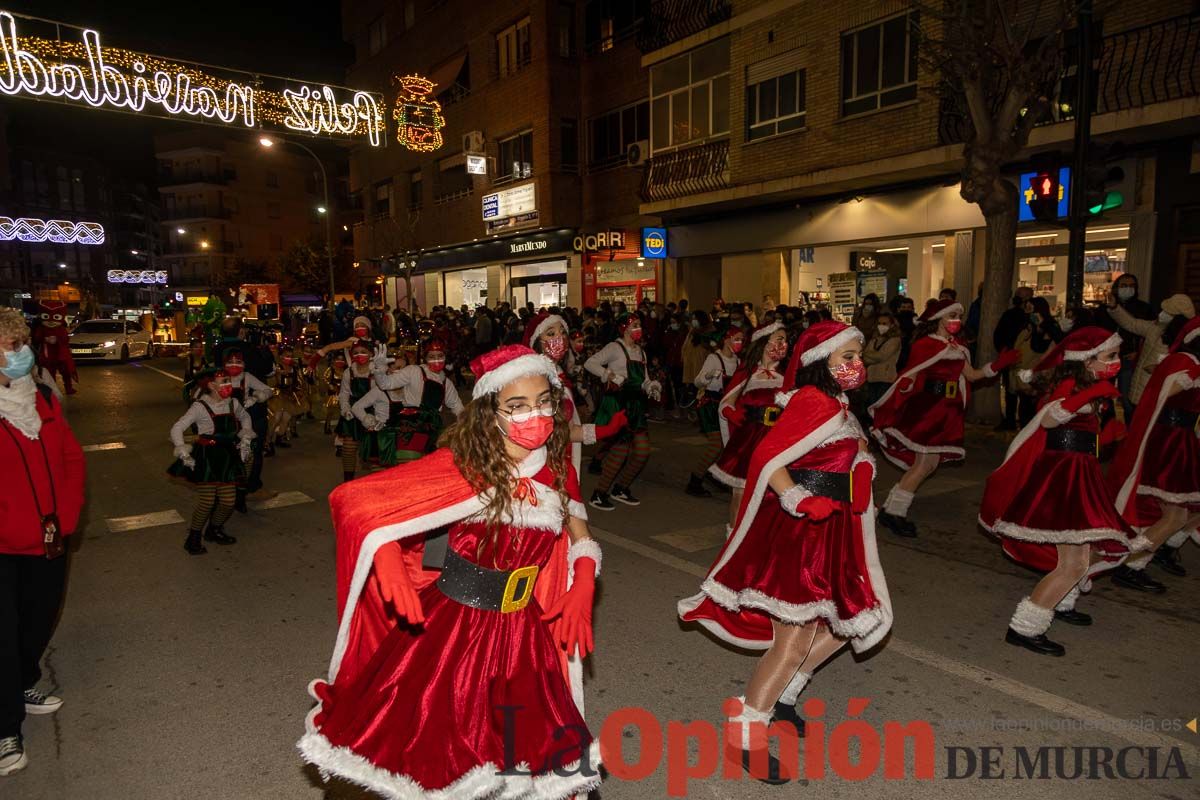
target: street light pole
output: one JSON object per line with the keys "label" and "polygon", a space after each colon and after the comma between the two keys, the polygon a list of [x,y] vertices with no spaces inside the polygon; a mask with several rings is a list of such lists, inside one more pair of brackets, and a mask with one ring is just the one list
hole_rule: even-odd
{"label": "street light pole", "polygon": [[[326,220],[326,253],[327,257],[330,292],[328,306],[333,309],[335,302],[335,271],[332,244],[332,206],[330,205],[327,175],[326,169],[321,159],[316,153],[303,143],[290,140],[282,139],[284,143],[291,144],[302,149],[315,160],[320,170],[322,181],[324,203],[323,207]],[[264,147],[273,147],[274,140],[264,137],[259,140]]]}

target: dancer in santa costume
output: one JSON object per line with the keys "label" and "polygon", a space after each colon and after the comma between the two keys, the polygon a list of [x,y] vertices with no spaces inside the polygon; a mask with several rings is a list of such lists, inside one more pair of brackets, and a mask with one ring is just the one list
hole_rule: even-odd
{"label": "dancer in santa costume", "polygon": [[877,519],[895,535],[910,537],[917,536],[917,528],[908,518],[908,512],[918,488],[944,462],[960,461],[965,458],[964,439],[965,410],[968,402],[968,382],[990,378],[1019,360],[1020,354],[1014,350],[1004,351],[990,364],[978,370],[971,365],[968,350],[954,339],[962,328],[963,305],[949,298],[928,303],[917,327],[905,370],[879,400],[868,409],[873,419],[872,435],[877,439],[886,458],[905,472],[889,493]]}
{"label": "dancer in santa costume", "polygon": [[568,373],[573,360],[567,324],[562,317],[542,311],[527,322],[524,338],[524,345],[551,359],[558,370],[558,377],[563,389],[563,412],[571,427],[571,459],[577,475],[581,469],[582,445],[594,445],[600,440],[608,439],[621,431],[626,423],[626,412],[618,411],[606,424],[600,425],[582,423],[575,397],[575,383]]}
{"label": "dancer in santa costume", "polygon": [[[567,653],[585,656],[592,648],[591,612],[601,549],[590,536],[569,449],[569,426],[560,405],[562,395],[554,363],[519,344],[480,355],[471,365],[477,379],[471,402],[445,436],[446,446],[427,457],[338,487],[331,497],[337,544],[339,628],[327,681],[315,681],[310,690],[319,703],[310,714],[298,749],[324,776],[337,775],[389,798],[567,798],[598,786],[599,750],[582,717],[579,670],[567,667]],[[439,577],[421,570],[424,535],[449,525],[449,548]]]}
{"label": "dancer in santa costume", "polygon": [[735,521],[741,502],[751,459],[757,447],[778,420],[781,410],[776,403],[776,395],[784,380],[779,366],[788,354],[788,337],[782,323],[774,322],[754,330],[745,365],[732,379],[719,407],[719,422],[725,446],[717,460],[708,470],[714,479],[731,488],[730,527]]}
{"label": "dancer in santa costume", "polygon": [[[797,341],[777,402],[784,411],[751,456],[744,499],[734,529],[702,584],[700,593],[678,603],[681,619],[697,622],[721,639],[739,647],[765,651],[747,685],[741,713],[730,718],[728,749],[747,766],[751,761],[750,752],[765,749],[765,741],[752,735],[747,723],[766,723],[772,717],[795,724],[802,735],[804,726],[795,709],[796,699],[816,669],[849,642],[856,652],[864,652],[880,642],[892,625],[892,609],[875,542],[872,491],[874,468],[865,436],[849,409],[846,393],[865,382],[861,331],[839,322],[824,321],[813,324]],[[775,784],[789,779],[774,756],[765,753],[768,773],[754,776]]]}
{"label": "dancer in santa costume", "polygon": [[1154,552],[1137,555],[1113,571],[1113,583],[1132,589],[1156,593],[1165,591],[1164,585],[1145,574],[1144,567],[1151,558],[1170,573],[1181,576],[1186,574],[1178,560],[1177,545],[1171,546],[1172,536],[1179,543],[1200,524],[1200,376],[1200,316],[1187,321],[1172,343],[1167,356],[1153,371],[1136,408],[1129,432],[1114,459],[1107,476],[1111,496],[1124,519],[1152,543]]}
{"label": "dancer in santa costume", "polygon": [[647,418],[647,400],[661,397],[661,383],[647,377],[645,353],[639,343],[642,338],[641,321],[636,315],[627,314],[616,320],[620,338],[606,345],[585,362],[585,369],[600,379],[604,386],[604,394],[596,412],[595,421],[597,425],[608,425],[621,410],[626,413],[626,426],[615,438],[604,458],[601,478],[589,503],[594,507],[608,512],[614,509],[612,499],[634,507],[642,502],[631,493],[631,484],[649,460],[650,445]]}
{"label": "dancer in santa costume", "polygon": [[696,406],[700,430],[706,441],[700,461],[692,471],[685,492],[691,496],[708,497],[712,494],[703,486],[703,478],[720,455],[727,433],[720,420],[719,406],[729,384],[738,371],[740,354],[745,345],[745,332],[738,326],[728,326],[720,334],[721,343],[719,348],[707,355],[694,380],[694,384],[699,391]]}
{"label": "dancer in santa costume", "polygon": [[[1095,326],[1075,329],[1035,365],[1036,387],[1045,391],[1037,415],[1017,434],[1001,466],[988,478],[979,516],[981,526],[1000,536],[1005,554],[1020,564],[1046,573],[1030,594],[1019,602],[1006,634],[1006,641],[1043,655],[1063,656],[1066,648],[1045,636],[1054,619],[1079,627],[1092,624],[1091,616],[1074,609],[1079,594],[1090,590],[1092,577],[1121,563],[1132,549],[1142,549],[1146,543],[1122,520],[1107,491],[1098,455],[1102,447],[1123,435],[1122,424],[1113,417],[1102,429],[1101,420],[1119,393],[1112,381],[1120,370],[1119,335]],[[1033,384],[1034,374],[1020,376]]]}
{"label": "dancer in santa costume", "polygon": [[36,352],[39,366],[49,371],[52,377],[61,374],[66,395],[77,394],[73,384],[79,381],[78,373],[71,354],[69,343],[70,335],[67,325],[67,306],[59,300],[39,301],[39,323],[33,330],[33,348]]}
{"label": "dancer in santa costume", "polygon": [[343,481],[353,480],[357,469],[359,446],[372,433],[353,415],[353,406],[370,392],[373,386],[372,365],[372,348],[366,341],[359,341],[350,346],[350,365],[344,370],[338,397],[339,408],[341,416],[336,430],[341,442],[341,457],[343,469]]}

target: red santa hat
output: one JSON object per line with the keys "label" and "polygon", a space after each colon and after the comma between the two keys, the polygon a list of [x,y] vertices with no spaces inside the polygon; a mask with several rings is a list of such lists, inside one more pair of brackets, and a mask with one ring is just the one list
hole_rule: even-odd
{"label": "red santa hat", "polygon": [[483,354],[472,361],[470,367],[477,380],[471,397],[479,398],[485,395],[495,393],[513,381],[523,377],[534,375],[545,375],[553,386],[561,386],[557,367],[550,359],[535,352],[530,348],[523,345],[508,345]]}
{"label": "red santa hat", "polygon": [[532,348],[541,335],[547,331],[550,327],[556,324],[560,325],[564,331],[568,331],[568,326],[562,317],[544,310],[531,318],[526,325],[523,343],[526,347]]}
{"label": "red santa hat", "polygon": [[424,358],[428,358],[431,354],[436,353],[441,354],[444,359],[448,350],[445,342],[439,339],[433,339],[424,345]]}
{"label": "red santa hat", "polygon": [[840,348],[853,341],[862,342],[864,338],[862,332],[857,328],[834,320],[824,320],[810,326],[798,339],[792,357],[789,361],[783,384],[783,390],[787,391],[795,387],[795,376],[800,366],[808,366],[816,362],[827,358]]}
{"label": "red santa hat", "polygon": [[623,334],[630,325],[635,321],[640,324],[640,318],[635,314],[627,313],[616,318],[616,325],[619,333]]}
{"label": "red santa hat", "polygon": [[1196,316],[1191,318],[1180,330],[1170,348],[1170,353],[1175,353],[1185,345],[1200,335],[1200,316]]}
{"label": "red santa hat", "polygon": [[918,319],[921,321],[931,321],[940,319],[956,311],[963,314],[963,306],[955,300],[948,298],[935,301],[928,302],[925,309]]}
{"label": "red santa hat", "polygon": [[1021,379],[1027,383],[1031,381],[1034,373],[1053,369],[1068,361],[1085,361],[1106,351],[1119,348],[1121,341],[1120,334],[1095,326],[1088,326],[1071,331],[1059,344],[1054,347],[1030,370],[1021,370],[1018,374]]}
{"label": "red santa hat", "polygon": [[764,337],[768,337],[777,331],[783,329],[783,324],[777,321],[761,326],[752,332],[750,339],[752,343]]}

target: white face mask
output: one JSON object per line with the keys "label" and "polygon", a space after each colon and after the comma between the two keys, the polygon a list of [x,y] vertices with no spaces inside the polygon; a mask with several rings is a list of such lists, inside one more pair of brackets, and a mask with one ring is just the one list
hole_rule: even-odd
{"label": "white face mask", "polygon": [[1158,318],[1160,322],[1165,325],[1169,324],[1175,316],[1164,310],[1159,312],[1160,313]]}
{"label": "white face mask", "polygon": [[1074,322],[1075,322],[1073,318],[1063,318],[1060,325],[1061,330],[1065,333],[1070,331],[1074,326]]}
{"label": "white face mask", "polygon": [[890,325],[877,325],[877,330],[880,335],[885,335],[890,329]]}
{"label": "white face mask", "polygon": [[1118,288],[1116,293],[1118,298],[1123,301],[1127,301],[1133,298],[1135,294],[1135,288],[1128,286],[1123,286]]}

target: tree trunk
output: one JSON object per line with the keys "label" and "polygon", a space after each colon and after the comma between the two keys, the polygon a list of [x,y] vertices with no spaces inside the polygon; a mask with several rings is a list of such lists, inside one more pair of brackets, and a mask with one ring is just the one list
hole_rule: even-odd
{"label": "tree trunk", "polygon": [[[977,368],[989,363],[997,356],[993,341],[993,334],[1002,314],[1010,307],[1015,283],[1015,240],[1019,213],[1018,190],[1010,181],[996,177],[988,197],[980,205],[985,217],[987,234],[987,255],[977,352]],[[1000,393],[1003,385],[998,381],[980,387],[973,395],[972,421],[983,424],[995,424],[1001,420]]]}

